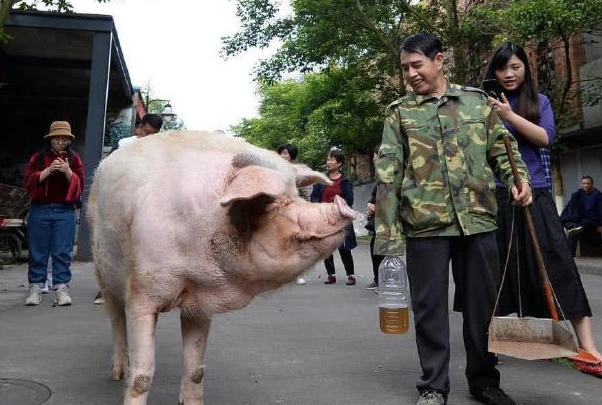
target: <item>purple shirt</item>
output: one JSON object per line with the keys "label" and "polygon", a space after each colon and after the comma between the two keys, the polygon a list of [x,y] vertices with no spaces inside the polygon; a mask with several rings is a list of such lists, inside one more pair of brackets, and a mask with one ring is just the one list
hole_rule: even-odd
{"label": "purple shirt", "polygon": [[[511,134],[516,138],[518,145],[518,149],[521,154],[522,159],[526,165],[531,176],[531,186],[534,188],[548,188],[545,171],[542,162],[539,147],[534,145],[520,134],[518,134],[516,130],[511,124],[506,121],[502,120],[502,122]],[[548,138],[548,148],[552,145],[556,134],[556,130],[554,122],[554,116],[550,101],[545,95],[538,93],[539,107],[539,119],[536,124],[541,127],[546,131]],[[505,94],[513,110],[515,110],[517,102],[517,96],[511,93]],[[497,182],[498,186],[504,186],[498,180]]]}

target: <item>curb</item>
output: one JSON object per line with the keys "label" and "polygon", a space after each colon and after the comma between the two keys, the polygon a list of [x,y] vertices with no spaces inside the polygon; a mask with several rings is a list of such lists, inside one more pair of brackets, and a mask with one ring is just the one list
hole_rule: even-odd
{"label": "curb", "polygon": [[575,262],[577,266],[579,273],[585,274],[589,274],[602,276],[602,259],[593,260],[591,259],[585,259],[575,258]]}

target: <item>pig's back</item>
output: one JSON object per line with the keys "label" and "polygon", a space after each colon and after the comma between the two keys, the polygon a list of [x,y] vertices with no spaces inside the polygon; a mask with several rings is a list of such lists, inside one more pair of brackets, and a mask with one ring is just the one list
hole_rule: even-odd
{"label": "pig's back", "polygon": [[[257,155],[270,159],[272,154],[240,140],[214,134],[194,131],[161,133],[137,140],[116,151],[100,163],[90,194],[89,215],[93,228],[92,232],[97,268],[108,289],[123,298],[125,281],[130,270],[157,269],[174,274],[192,267],[202,270],[212,265],[208,252],[209,236],[227,220],[225,209],[219,205],[218,201],[232,168],[231,164],[233,156],[243,153]],[[212,279],[220,276],[212,273]]]}

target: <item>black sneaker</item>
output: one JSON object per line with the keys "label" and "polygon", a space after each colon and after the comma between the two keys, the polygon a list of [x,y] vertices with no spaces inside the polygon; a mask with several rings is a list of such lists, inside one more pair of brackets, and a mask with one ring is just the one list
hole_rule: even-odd
{"label": "black sneaker", "polygon": [[333,275],[328,275],[327,280],[323,282],[325,283],[323,284],[335,284],[336,282],[336,277]]}
{"label": "black sneaker", "polygon": [[439,392],[432,390],[426,390],[422,392],[420,397],[416,404],[417,405],[446,405],[447,401],[447,396]]}
{"label": "black sneaker", "polygon": [[489,405],[517,405],[517,403],[510,397],[500,388],[496,386],[490,386],[478,394],[473,394],[474,397],[483,403]]}

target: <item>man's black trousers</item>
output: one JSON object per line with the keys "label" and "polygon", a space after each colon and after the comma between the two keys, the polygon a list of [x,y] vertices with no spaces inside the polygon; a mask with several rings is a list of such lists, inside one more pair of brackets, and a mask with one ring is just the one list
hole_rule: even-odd
{"label": "man's black trousers", "polygon": [[427,389],[435,390],[447,395],[449,391],[449,362],[450,356],[448,307],[449,265],[451,259],[456,290],[456,302],[463,311],[463,334],[467,360],[466,373],[470,392],[477,395],[488,386],[499,386],[499,373],[494,366],[494,355],[487,351],[487,331],[494,306],[500,273],[495,231],[466,236],[407,238],[407,266],[410,285],[418,352],[422,369],[422,375],[417,382],[417,388],[421,392]]}

